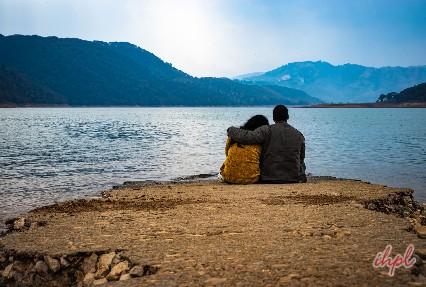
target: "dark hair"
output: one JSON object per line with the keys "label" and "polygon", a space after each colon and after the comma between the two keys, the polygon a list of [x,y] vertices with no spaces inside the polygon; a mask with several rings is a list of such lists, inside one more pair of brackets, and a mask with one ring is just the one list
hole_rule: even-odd
{"label": "dark hair", "polygon": [[246,122],[241,128],[248,130],[254,131],[255,129],[264,125],[268,125],[269,124],[268,120],[265,116],[261,115],[255,115]]}
{"label": "dark hair", "polygon": [[286,121],[289,119],[288,108],[283,105],[277,105],[273,110],[273,119],[275,122],[282,121]]}

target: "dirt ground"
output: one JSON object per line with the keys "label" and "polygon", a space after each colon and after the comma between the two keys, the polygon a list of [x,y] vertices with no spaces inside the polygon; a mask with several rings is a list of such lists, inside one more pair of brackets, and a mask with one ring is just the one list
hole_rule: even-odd
{"label": "dirt ground", "polygon": [[[102,198],[70,201],[37,209],[23,216],[25,223],[21,229],[11,232],[0,238],[0,253],[5,271],[18,258],[28,257],[35,262],[37,258],[57,258],[111,252],[118,252],[133,265],[150,266],[156,271],[144,276],[134,276],[125,281],[103,281],[105,286],[221,286],[426,286],[426,280],[421,259],[426,253],[426,240],[421,238],[414,232],[408,215],[404,218],[404,208],[386,205],[387,200],[398,193],[402,199],[410,198],[411,190],[370,184],[358,181],[344,180],[340,181],[322,181],[299,184],[279,185],[270,184],[236,185],[214,182],[204,182],[180,184],[159,184],[143,185],[131,184],[104,192]],[[373,262],[378,252],[383,252],[388,244],[392,245],[392,258],[398,253],[403,254],[411,243],[415,249],[417,264],[411,268],[399,267],[392,278],[387,267],[373,268]],[[94,286],[101,281],[79,279],[76,275],[76,286]],[[3,285],[14,286],[12,275],[6,280],[7,274],[3,270]],[[390,211],[390,215],[377,210]]]}

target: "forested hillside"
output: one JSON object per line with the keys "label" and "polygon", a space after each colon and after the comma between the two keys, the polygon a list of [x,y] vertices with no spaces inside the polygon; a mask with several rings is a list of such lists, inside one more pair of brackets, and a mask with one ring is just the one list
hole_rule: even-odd
{"label": "forested hillside", "polygon": [[417,102],[421,102],[426,103],[426,83],[421,83],[423,84],[416,85],[416,86],[405,89],[399,93],[396,92],[392,92],[385,95],[386,94],[381,94],[376,102],[402,103]]}
{"label": "forested hillside", "polygon": [[0,65],[0,103],[13,103],[19,105],[37,105],[56,104],[60,105],[65,103],[65,99],[61,96],[45,87],[33,82],[5,65]]}
{"label": "forested hillside", "polygon": [[[166,63],[151,53],[132,44],[119,42],[109,43],[97,41],[85,41],[78,39],[63,39],[55,37],[26,36],[16,35],[7,37],[0,35],[0,63],[9,67],[36,84],[49,90],[63,98],[66,104],[76,106],[110,106],[117,105],[164,106],[182,105],[195,106],[214,105],[227,106],[246,105],[305,104],[319,103],[318,99],[309,96],[305,92],[290,88],[267,86],[256,86],[243,84],[224,78],[195,78],[173,67],[170,63]],[[25,101],[23,97],[8,96],[7,100],[17,104],[31,103]],[[52,99],[51,103],[57,103],[59,98]],[[9,91],[5,90],[5,94],[15,95]],[[11,81],[7,78],[3,78],[2,81]],[[25,90],[25,85],[19,89]],[[35,98],[40,94],[35,93]],[[0,99],[6,99],[3,95]]]}

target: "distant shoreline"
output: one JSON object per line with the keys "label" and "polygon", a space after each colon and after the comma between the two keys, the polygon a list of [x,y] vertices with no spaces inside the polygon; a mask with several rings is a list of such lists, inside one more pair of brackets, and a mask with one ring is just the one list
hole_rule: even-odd
{"label": "distant shoreline", "polygon": [[[298,108],[426,108],[426,102],[413,102],[409,103],[356,103],[334,104],[330,103],[309,105],[286,105],[286,106]],[[2,104],[0,102],[0,109],[3,108],[94,108],[107,107],[111,108],[116,107],[122,107],[137,108],[141,107],[145,108],[150,107],[274,107],[270,105],[260,106],[257,105],[253,106],[212,106],[205,105],[190,106],[184,105],[160,106],[143,106],[133,105],[125,106],[119,105],[115,106],[105,105],[96,105],[92,106],[84,105],[54,105],[42,104],[35,105],[28,104],[28,105]]]}
{"label": "distant shoreline", "polygon": [[320,104],[305,106],[300,107],[302,108],[426,108],[426,102],[413,102],[411,103],[358,103],[336,104]]}

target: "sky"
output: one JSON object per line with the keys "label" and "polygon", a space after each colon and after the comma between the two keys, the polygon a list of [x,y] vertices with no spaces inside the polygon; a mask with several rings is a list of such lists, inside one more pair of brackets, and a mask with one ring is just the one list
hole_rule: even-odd
{"label": "sky", "polygon": [[195,77],[231,77],[254,72],[266,72],[292,62],[307,61],[325,61],[335,65],[350,63],[373,67],[426,65],[426,0],[0,0],[0,34],[7,35],[19,34],[24,35],[56,36],[63,38],[77,38],[89,40],[130,42],[150,52],[179,69]]}

